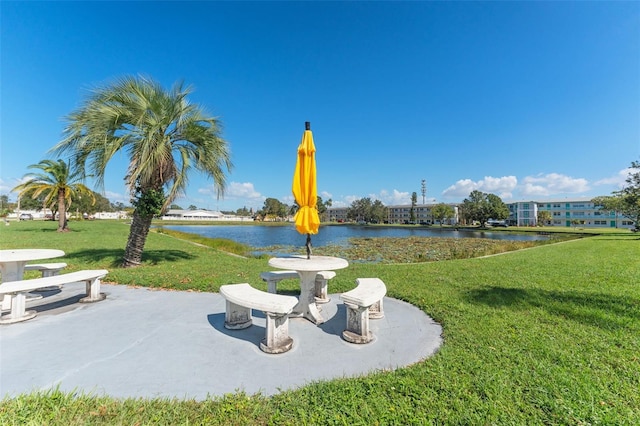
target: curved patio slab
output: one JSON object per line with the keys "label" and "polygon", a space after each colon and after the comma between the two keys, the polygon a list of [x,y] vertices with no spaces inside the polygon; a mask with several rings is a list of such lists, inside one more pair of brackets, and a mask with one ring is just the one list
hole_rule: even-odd
{"label": "curved patio slab", "polygon": [[243,330],[229,330],[224,327],[225,300],[217,293],[168,291],[103,284],[102,290],[107,296],[105,300],[91,305],[78,304],[76,294],[83,291],[77,286],[66,286],[61,290],[44,293],[44,298],[30,303],[28,307],[38,312],[37,318],[22,323],[0,326],[0,397],[59,387],[61,391],[125,398],[171,398],[200,400],[238,391],[271,395],[283,390],[294,389],[316,381],[364,375],[373,371],[393,369],[418,362],[434,354],[442,343],[442,328],[419,309],[405,302],[384,297],[384,318],[371,321],[371,329],[375,337],[371,343],[360,345],[346,342],[341,337],[346,321],[345,307],[336,294],[331,295],[331,302],[321,305],[321,313],[327,322],[317,326],[302,318],[290,318],[289,333],[294,342],[291,351],[275,355],[263,353],[259,346],[265,332],[264,314],[254,311],[253,326]]}

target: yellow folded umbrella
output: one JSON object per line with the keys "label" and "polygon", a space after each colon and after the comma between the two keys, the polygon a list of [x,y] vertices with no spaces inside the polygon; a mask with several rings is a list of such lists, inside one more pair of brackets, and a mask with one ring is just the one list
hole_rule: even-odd
{"label": "yellow folded umbrella", "polygon": [[305,122],[305,130],[301,142],[298,148],[298,152],[292,187],[293,194],[299,208],[295,216],[295,222],[296,230],[302,234],[307,234],[307,255],[310,256],[310,235],[318,233],[320,222],[317,207],[317,181],[315,155],[316,151],[310,126],[310,122]]}

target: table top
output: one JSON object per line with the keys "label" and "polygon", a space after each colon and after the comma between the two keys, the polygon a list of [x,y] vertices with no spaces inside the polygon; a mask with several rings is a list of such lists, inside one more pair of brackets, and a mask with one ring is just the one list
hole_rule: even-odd
{"label": "table top", "polygon": [[16,262],[20,262],[44,259],[59,257],[65,256],[65,252],[61,250],[51,249],[9,249],[7,250],[0,250],[0,263]]}
{"label": "table top", "polygon": [[326,256],[313,256],[313,254],[309,260],[305,255],[298,256],[294,255],[292,256],[272,258],[268,261],[269,266],[281,269],[286,269],[300,271],[317,271],[343,269],[349,266],[348,261],[342,258]]}

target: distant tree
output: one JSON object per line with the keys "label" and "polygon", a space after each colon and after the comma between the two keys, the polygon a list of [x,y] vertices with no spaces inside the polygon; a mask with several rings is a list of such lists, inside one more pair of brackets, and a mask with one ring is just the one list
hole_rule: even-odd
{"label": "distant tree", "polygon": [[537,222],[539,226],[541,226],[546,225],[550,223],[552,219],[552,213],[546,210],[539,210],[537,214]]}
{"label": "distant tree", "polygon": [[363,198],[358,200],[353,201],[349,208],[347,210],[347,218],[351,220],[360,221],[368,221],[372,207],[372,202],[370,198]]}
{"label": "distant tree", "polygon": [[93,204],[95,200],[93,192],[82,183],[83,173],[78,170],[72,170],[69,164],[63,160],[43,160],[39,163],[28,167],[41,170],[41,173],[29,173],[24,176],[29,179],[12,189],[12,191],[19,191],[19,197],[30,196],[36,200],[40,195],[44,195],[44,206],[48,207],[54,210],[56,206],[59,215],[58,224],[58,232],[63,232],[68,231],[66,213],[70,207],[73,199],[78,200],[83,194],[90,198]]}
{"label": "distant tree", "polygon": [[417,204],[417,193],[413,192],[411,196],[410,218],[410,222],[414,223],[416,221],[416,217],[415,208]]}
{"label": "distant tree", "polygon": [[199,209],[194,205],[189,205],[188,210],[193,211]]}
{"label": "distant tree", "polygon": [[508,218],[509,214],[508,208],[496,194],[488,194],[475,190],[470,193],[468,198],[463,201],[462,206],[466,219],[473,221],[478,221],[483,228],[489,219],[503,220]]}
{"label": "distant tree", "polygon": [[634,229],[640,232],[640,161],[633,161],[631,164],[631,171],[626,180],[626,185],[622,190],[613,192],[613,195],[609,196],[597,197],[593,200],[594,204],[606,210],[618,212],[633,221],[635,226]]}
{"label": "distant tree", "polygon": [[0,217],[6,217],[9,213],[15,209],[15,203],[10,203],[9,201],[9,197],[6,195],[0,195]]}
{"label": "distant tree", "polygon": [[383,222],[388,216],[388,211],[386,206],[379,200],[375,200],[372,204],[371,208],[370,219],[369,221],[379,223]]}
{"label": "distant tree", "polygon": [[443,203],[439,203],[431,209],[431,214],[434,220],[439,222],[442,228],[444,222],[448,219],[453,218],[455,214],[455,210],[450,205]]}
{"label": "distant tree", "polygon": [[124,211],[127,207],[124,203],[120,202],[116,202],[111,204],[114,211]]}
{"label": "distant tree", "polygon": [[182,210],[182,207],[176,204],[171,204],[169,208],[169,209],[176,210]]}
{"label": "distant tree", "polygon": [[490,210],[491,215],[490,219],[499,220],[499,221],[508,219],[510,214],[508,206],[504,203],[500,197],[494,194],[490,193],[486,195]]}
{"label": "distant tree", "polygon": [[263,207],[262,212],[263,217],[267,218],[267,217],[278,220],[283,220],[287,215],[290,207],[285,204],[274,198],[267,198],[264,203]]}
{"label": "distant tree", "polygon": [[74,203],[76,210],[82,213],[93,214],[97,212],[105,212],[114,211],[109,200],[100,194],[93,191],[91,191],[93,196],[93,201],[91,197],[83,196],[79,196],[77,200]]}
{"label": "distant tree", "polygon": [[317,196],[317,201],[316,205],[318,212],[321,221],[328,221],[328,208],[332,206],[332,201],[333,200],[329,199],[327,201],[323,201],[323,199],[319,196]]}
{"label": "distant tree", "polygon": [[387,209],[381,201],[377,200],[373,201],[367,197],[354,201],[348,208],[346,214],[348,219],[356,221],[362,221],[370,223],[383,221],[387,216]]}
{"label": "distant tree", "polygon": [[[45,196],[40,194],[37,198],[32,198],[29,196],[22,197],[18,196],[19,203],[18,207],[22,210],[30,210],[39,211],[45,208]],[[57,210],[57,208],[54,209]]]}
{"label": "distant tree", "polygon": [[461,224],[465,225],[470,224],[471,220],[468,215],[468,213],[466,209],[467,206],[466,206],[462,203],[458,205],[458,223]]}
{"label": "distant tree", "polygon": [[236,215],[241,216],[250,216],[250,213],[246,206],[239,209],[235,212]]}
{"label": "distant tree", "polygon": [[299,210],[299,206],[295,200],[294,202],[290,207],[289,205],[288,210],[287,212],[288,216],[295,216],[298,210]]}
{"label": "distant tree", "polygon": [[189,172],[196,170],[213,179],[217,194],[223,195],[226,185],[226,172],[232,168],[228,144],[221,136],[221,127],[218,119],[207,114],[201,106],[188,100],[191,90],[178,83],[170,90],[165,90],[161,85],[149,78],[128,76],[118,80],[112,84],[96,88],[77,110],[66,117],[67,125],[64,131],[64,139],[53,148],[53,152],[70,154],[82,170],[89,168],[96,179],[98,185],[102,187],[108,162],[122,154],[127,155],[129,161],[125,180],[134,210],[122,264],[123,268],[140,265],[144,248],[153,217],[163,213],[187,187]]}

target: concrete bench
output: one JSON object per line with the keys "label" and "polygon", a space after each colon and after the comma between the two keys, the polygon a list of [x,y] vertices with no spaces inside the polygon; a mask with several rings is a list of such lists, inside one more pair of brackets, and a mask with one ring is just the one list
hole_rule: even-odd
{"label": "concrete bench", "polygon": [[266,330],[265,337],[260,344],[260,349],[267,353],[274,354],[283,353],[291,349],[293,341],[288,332],[288,316],[299,301],[295,296],[278,295],[262,291],[252,287],[248,283],[223,285],[220,288],[220,294],[226,299],[225,328],[230,329],[243,329],[252,325],[251,309],[256,309],[264,312],[266,316]]}
{"label": "concrete bench", "polygon": [[39,264],[29,264],[25,266],[24,271],[40,271],[43,277],[53,276],[54,275],[58,275],[61,270],[68,266],[66,263],[43,263]]}
{"label": "concrete bench", "polygon": [[[260,273],[260,278],[267,283],[269,293],[277,294],[277,285],[281,280],[288,279],[299,279],[299,275],[296,271],[286,270],[281,270],[277,271],[269,271]],[[327,289],[328,280],[329,280],[335,277],[336,273],[332,271],[321,271],[317,273],[315,281],[315,297],[316,303],[328,303],[330,300],[328,296]]]}
{"label": "concrete bench", "polygon": [[346,329],[343,332],[343,338],[348,342],[361,344],[370,342],[373,338],[369,325],[369,320],[381,318],[384,316],[382,300],[386,293],[386,287],[382,280],[375,278],[358,278],[356,281],[357,287],[340,295],[347,309]]}
{"label": "concrete bench", "polygon": [[[51,276],[58,275],[61,270],[68,266],[63,262],[59,263],[51,263],[31,264],[25,265],[24,271],[40,271],[42,277],[46,277]],[[59,288],[62,286],[53,286],[44,288],[36,289],[41,291],[54,290]]]}
{"label": "concrete bench", "polygon": [[40,288],[80,282],[86,283],[86,297],[80,299],[80,302],[87,303],[103,300],[106,296],[100,292],[100,279],[107,275],[108,270],[85,270],[65,274],[24,280],[4,282],[0,286],[0,295],[11,295],[11,309],[10,313],[0,317],[0,324],[6,324],[13,323],[30,319],[36,316],[36,311],[25,311],[27,292]]}

